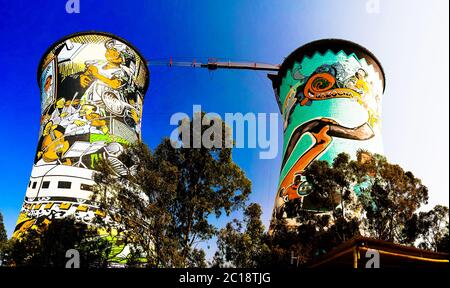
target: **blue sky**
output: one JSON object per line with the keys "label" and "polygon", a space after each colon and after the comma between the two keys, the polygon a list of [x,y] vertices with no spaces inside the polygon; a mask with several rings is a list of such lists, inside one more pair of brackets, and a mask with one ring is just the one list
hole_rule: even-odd
{"label": "blue sky", "polygon": [[[387,82],[383,103],[383,132],[385,152],[389,159],[414,172],[430,188],[430,204],[448,204],[449,192],[449,142],[448,1],[396,1],[379,0],[378,11],[366,10],[366,2],[375,0],[343,1],[262,1],[106,1],[80,0],[81,14],[66,14],[64,0],[52,1],[0,0],[0,62],[2,67],[0,108],[4,117],[1,126],[6,137],[0,142],[2,154],[0,165],[0,212],[4,215],[7,232],[10,237],[20,209],[30,174],[37,142],[40,113],[38,87],[36,81],[37,64],[47,47],[63,36],[77,31],[94,30],[110,32],[122,37],[136,46],[147,59],[177,58],[204,60],[210,57],[238,61],[254,61],[278,64],[296,48],[312,40],[323,38],[342,38],[358,42],[373,52],[384,66]],[[150,86],[144,103],[143,126],[143,140],[152,147],[156,147],[162,137],[169,135],[173,128],[169,123],[170,116],[176,112],[192,113],[192,105],[200,104],[205,111],[223,114],[227,112],[279,113],[268,79],[263,72],[221,70],[212,72],[203,69],[151,67]],[[262,204],[266,223],[270,217],[278,179],[281,154],[274,160],[259,160],[259,149],[234,149],[234,160],[242,167],[253,183],[251,201]],[[281,125],[279,131],[279,147],[281,147]],[[218,221],[221,226],[226,219]]]}

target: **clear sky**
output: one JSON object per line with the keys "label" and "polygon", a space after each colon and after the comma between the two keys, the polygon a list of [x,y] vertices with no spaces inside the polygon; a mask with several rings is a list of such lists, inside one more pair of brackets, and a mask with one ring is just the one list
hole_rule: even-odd
{"label": "clear sky", "polygon": [[[110,32],[122,37],[136,46],[147,59],[177,58],[204,60],[211,56],[226,60],[255,61],[278,64],[293,50],[310,41],[322,38],[344,38],[361,44],[373,52],[383,64],[387,80],[383,103],[383,132],[385,152],[389,160],[411,171],[430,188],[430,205],[449,203],[449,28],[448,1],[375,0],[319,1],[282,0],[234,1],[108,1],[80,0],[80,14],[68,14],[65,10],[65,0],[54,1],[0,0],[0,63],[3,68],[0,80],[1,92],[0,110],[3,114],[1,125],[5,137],[0,143],[0,212],[4,214],[7,233],[11,235],[21,206],[32,167],[37,140],[40,115],[39,93],[36,78],[37,65],[46,48],[62,36],[78,31],[93,30]],[[201,104],[204,111],[217,113],[236,112],[272,113],[279,111],[270,84],[263,72],[221,70],[213,72],[199,69],[183,68],[152,67],[150,87],[146,95],[143,118],[143,140],[153,148],[159,143],[161,138],[169,135],[173,128],[169,123],[170,116],[176,112],[192,113],[192,104]],[[244,170],[253,183],[252,201],[260,203],[263,207],[265,224],[269,221],[278,180],[281,154],[274,160],[259,160],[259,149],[234,149],[233,158]],[[281,147],[281,124],[279,130],[279,151]],[[217,221],[222,226],[226,219]]]}

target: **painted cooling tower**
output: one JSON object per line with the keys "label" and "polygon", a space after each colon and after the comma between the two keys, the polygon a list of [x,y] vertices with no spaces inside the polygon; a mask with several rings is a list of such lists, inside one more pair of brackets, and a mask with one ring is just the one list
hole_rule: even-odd
{"label": "painted cooling tower", "polygon": [[92,177],[93,169],[100,159],[106,159],[117,174],[122,175],[128,173],[128,168],[117,158],[124,151],[124,145],[138,141],[141,136],[141,121],[143,100],[149,81],[149,74],[145,60],[135,48],[125,41],[111,34],[96,32],[83,32],[68,36],[52,45],[43,56],[38,68],[38,82],[41,94],[41,115],[39,137],[34,163],[25,198],[15,230],[14,237],[19,237],[24,231],[44,221],[48,223],[53,219],[59,219],[72,215],[76,220],[89,224],[96,215],[104,215],[91,200],[91,192],[94,182]]}
{"label": "painted cooling tower", "polygon": [[377,59],[366,49],[357,44],[347,41],[335,39],[327,39],[312,42],[301,47],[288,56],[282,64],[277,75],[270,75],[282,115],[284,134],[283,156],[279,184],[275,201],[273,218],[294,218],[296,212],[302,209],[310,211],[325,212],[323,207],[313,202],[314,197],[306,194],[308,185],[302,173],[314,160],[326,160],[330,162],[341,152],[345,152],[354,157],[359,148],[374,153],[382,153],[381,122],[381,99],[384,88],[384,73]]}

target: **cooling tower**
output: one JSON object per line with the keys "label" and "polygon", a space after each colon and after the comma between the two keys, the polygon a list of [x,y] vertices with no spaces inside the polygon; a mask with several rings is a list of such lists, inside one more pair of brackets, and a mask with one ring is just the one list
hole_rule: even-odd
{"label": "cooling tower", "polygon": [[330,164],[339,153],[345,152],[354,158],[358,150],[382,154],[381,119],[381,99],[384,88],[384,74],[381,66],[373,54],[363,47],[352,42],[336,39],[326,39],[309,43],[297,49],[284,60],[277,75],[270,75],[283,120],[284,141],[279,184],[274,205],[273,219],[293,219],[298,211],[305,210],[319,212],[327,211],[314,201],[304,175],[304,171],[315,160],[327,160]]}
{"label": "cooling tower", "polygon": [[34,164],[23,204],[13,237],[20,237],[24,232],[40,223],[49,223],[54,219],[60,219],[71,216],[77,221],[90,224],[96,216],[105,217],[103,213],[92,200],[93,170],[100,159],[104,159],[109,163],[117,175],[127,174],[129,168],[118,159],[126,145],[138,141],[141,137],[141,123],[143,99],[149,83],[149,72],[144,58],[134,47],[124,40],[111,34],[99,32],[83,32],[70,35],[53,44],[42,57],[38,69],[38,82],[40,91],[41,114],[39,135]]}

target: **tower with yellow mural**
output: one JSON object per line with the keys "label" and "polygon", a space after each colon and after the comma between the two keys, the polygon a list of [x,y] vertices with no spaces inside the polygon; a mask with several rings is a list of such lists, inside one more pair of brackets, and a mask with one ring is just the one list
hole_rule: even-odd
{"label": "tower with yellow mural", "polygon": [[276,193],[273,214],[273,219],[284,219],[293,221],[296,211],[305,210],[319,213],[328,211],[314,202],[311,192],[303,173],[314,160],[325,160],[330,162],[342,151],[354,156],[359,149],[382,154],[381,119],[381,98],[384,91],[385,82],[383,70],[379,62],[373,54],[365,48],[353,42],[337,39],[325,39],[309,43],[297,49],[285,59],[276,75],[270,75],[283,120],[284,141],[279,185]]}
{"label": "tower with yellow mural", "polygon": [[120,161],[119,157],[127,145],[140,140],[143,99],[149,83],[149,72],[144,58],[132,45],[112,34],[100,32],[83,32],[67,36],[52,45],[43,56],[38,67],[38,82],[40,90],[41,114],[38,142],[33,166],[25,197],[13,237],[20,237],[21,234],[43,222],[48,223],[55,219],[60,219],[70,216],[83,223],[91,224],[96,216],[102,217],[103,213],[92,200],[93,173],[96,163],[101,159],[107,160],[117,175],[125,175],[130,172],[130,168]]}

